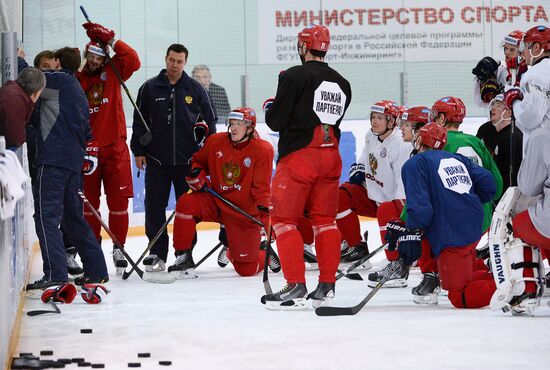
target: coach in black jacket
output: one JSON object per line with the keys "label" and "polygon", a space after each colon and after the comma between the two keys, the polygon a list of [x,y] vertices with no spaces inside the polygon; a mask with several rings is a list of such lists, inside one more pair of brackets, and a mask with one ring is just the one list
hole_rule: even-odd
{"label": "coach in black jacket", "polygon": [[[177,199],[189,190],[185,178],[189,168],[189,162],[193,153],[199,149],[195,134],[200,131],[203,136],[214,133],[217,118],[206,91],[199,83],[189,77],[184,71],[188,56],[188,50],[181,44],[172,44],[167,50],[165,59],[166,67],[157,76],[146,81],[139,90],[137,104],[152,134],[152,141],[144,147],[139,140],[147,131],[137,111],[134,112],[133,131],[131,142],[131,149],[135,157],[137,169],[147,168],[145,179],[145,224],[146,234],[151,241],[166,221],[165,210],[168,203],[171,185],[173,185]],[[143,260],[147,271],[164,270],[168,251],[168,236],[165,230],[150,251],[150,255]],[[205,120],[206,125],[200,121]]]}

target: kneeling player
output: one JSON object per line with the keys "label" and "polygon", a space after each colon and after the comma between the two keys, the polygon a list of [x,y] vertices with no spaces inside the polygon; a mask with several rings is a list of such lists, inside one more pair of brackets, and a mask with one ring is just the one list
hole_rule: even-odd
{"label": "kneeling player", "polygon": [[[199,192],[206,186],[210,187],[222,196],[253,217],[260,218],[264,225],[268,225],[269,219],[268,209],[272,168],[274,153],[272,146],[255,135],[256,115],[252,108],[236,108],[228,116],[228,133],[214,134],[207,139],[203,148],[192,156],[192,169],[186,179],[190,187],[194,192],[180,197],[177,203],[174,227],[174,245],[176,257],[175,264],[167,269],[178,278],[195,277],[194,269],[195,265],[192,256],[192,248],[196,223],[202,221],[217,222],[225,225],[228,247],[228,257],[238,274],[242,276],[253,276],[264,268],[265,251],[260,251],[261,227],[226,205],[216,197],[209,193]],[[274,253],[270,257],[270,268],[275,269],[280,268],[278,259]]]}
{"label": "kneeling player", "polygon": [[407,201],[407,229],[398,239],[399,254],[405,265],[409,265],[420,256],[422,233],[426,236],[437,259],[442,288],[448,290],[451,303],[458,308],[477,308],[487,306],[496,288],[493,280],[484,271],[482,275],[474,271],[476,245],[482,234],[483,211],[481,202],[486,202],[493,198],[496,190],[495,182],[491,173],[459,154],[452,154],[442,150],[432,150],[444,148],[447,138],[447,131],[433,122],[421,128],[415,142],[415,148],[419,153],[405,163],[402,170],[402,175]]}

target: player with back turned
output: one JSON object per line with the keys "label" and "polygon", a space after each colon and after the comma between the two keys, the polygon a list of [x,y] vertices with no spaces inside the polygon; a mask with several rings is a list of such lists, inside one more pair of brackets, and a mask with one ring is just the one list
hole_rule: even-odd
{"label": "player with back turned", "polygon": [[[271,309],[299,309],[305,307],[307,299],[311,299],[314,306],[321,305],[335,295],[335,274],[339,263],[341,235],[336,226],[337,194],[342,163],[338,148],[340,134],[339,125],[351,101],[351,88],[349,82],[324,62],[324,58],[329,48],[330,36],[328,28],[321,25],[309,25],[298,34],[298,52],[303,65],[293,67],[280,75],[276,97],[267,100],[264,104],[267,125],[273,130],[280,133],[278,147],[279,157],[271,189],[271,222],[277,241],[283,272],[287,283],[280,291],[263,296],[261,302]],[[318,287],[309,296],[305,282],[305,267],[303,255],[303,240],[296,223],[308,209],[315,237],[315,243],[320,273]]]}

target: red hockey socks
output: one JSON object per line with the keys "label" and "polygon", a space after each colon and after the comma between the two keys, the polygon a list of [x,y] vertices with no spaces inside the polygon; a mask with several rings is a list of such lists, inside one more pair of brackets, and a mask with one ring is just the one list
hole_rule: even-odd
{"label": "red hockey socks", "polygon": [[277,234],[277,239],[276,241],[282,268],[285,279],[290,283],[305,283],[305,265],[303,257],[303,240],[298,229],[292,229],[281,234],[282,235]]}
{"label": "red hockey socks", "polygon": [[335,283],[335,276],[340,260],[340,244],[341,236],[340,231],[336,228],[331,228],[318,234],[315,239],[315,245],[320,273],[319,278],[319,282]]}

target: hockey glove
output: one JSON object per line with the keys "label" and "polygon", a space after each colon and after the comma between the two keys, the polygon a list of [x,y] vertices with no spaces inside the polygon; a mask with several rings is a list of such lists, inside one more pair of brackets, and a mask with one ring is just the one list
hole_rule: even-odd
{"label": "hockey glove", "polygon": [[501,92],[501,90],[500,86],[495,79],[488,79],[488,80],[480,84],[480,95],[483,102],[488,103],[497,95]]}
{"label": "hockey glove", "polygon": [[103,297],[107,295],[110,291],[100,284],[85,284],[82,286],[82,290],[81,296],[84,301],[90,304],[97,304],[101,303]]}
{"label": "hockey glove", "polygon": [[496,79],[496,73],[500,64],[492,58],[487,56],[479,61],[474,69],[472,69],[472,73],[479,79],[480,83],[484,83],[486,81],[490,79]]}
{"label": "hockey glove", "polygon": [[348,182],[352,184],[363,186],[365,182],[365,167],[363,164],[359,163],[353,163],[350,167],[349,174],[349,178]]}
{"label": "hockey glove", "polygon": [[400,257],[403,261],[405,265],[409,266],[421,256],[421,243],[423,235],[421,229],[408,229],[397,239],[397,244]]}
{"label": "hockey glove", "polygon": [[55,302],[65,303],[69,304],[73,301],[77,293],[76,287],[70,283],[63,283],[63,284],[45,289],[41,296],[42,302],[47,303],[51,300]]}
{"label": "hockey glove", "polygon": [[407,229],[403,221],[399,219],[389,221],[386,225],[386,233],[384,238],[386,243],[388,243],[388,251],[394,251],[397,247],[397,242],[399,237],[408,230]]}
{"label": "hockey glove", "polygon": [[204,143],[209,134],[209,128],[207,124],[203,121],[199,121],[201,122],[196,122],[193,126],[193,133],[195,141],[199,147],[200,148],[204,147]]}
{"label": "hockey glove", "polygon": [[515,100],[523,100],[523,95],[520,89],[514,88],[509,90],[504,94],[503,100],[506,106],[510,109],[512,109],[512,106]]}
{"label": "hockey glove", "polygon": [[86,32],[91,41],[98,41],[104,45],[108,45],[111,40],[115,38],[115,32],[106,28],[100,24],[88,22],[82,25],[86,30]]}
{"label": "hockey glove", "polygon": [[275,97],[271,97],[267,99],[266,99],[263,104],[262,107],[264,113],[268,111],[271,107],[274,101]]}
{"label": "hockey glove", "polygon": [[98,143],[95,141],[89,141],[86,148],[85,152],[84,163],[83,161],[82,171],[84,175],[90,175],[97,169],[98,165]]}
{"label": "hockey glove", "polygon": [[209,181],[204,170],[201,168],[196,167],[192,169],[186,178],[186,180],[190,188],[195,191],[200,191],[205,185],[209,184]]}

